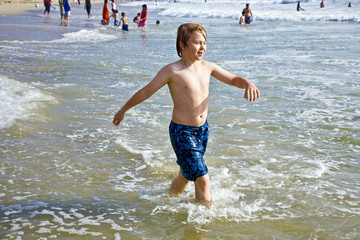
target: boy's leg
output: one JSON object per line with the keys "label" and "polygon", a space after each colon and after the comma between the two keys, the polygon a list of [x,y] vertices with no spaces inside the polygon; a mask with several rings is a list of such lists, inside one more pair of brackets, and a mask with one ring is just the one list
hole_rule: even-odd
{"label": "boy's leg", "polygon": [[183,175],[181,170],[180,168],[178,176],[174,179],[172,183],[170,188],[170,192],[176,194],[180,194],[184,191],[186,187],[189,182]]}
{"label": "boy's leg", "polygon": [[210,189],[210,181],[209,176],[207,173],[206,175],[196,178],[195,182],[195,195],[197,200],[201,203],[207,206],[210,204],[211,204],[212,198],[211,200]]}

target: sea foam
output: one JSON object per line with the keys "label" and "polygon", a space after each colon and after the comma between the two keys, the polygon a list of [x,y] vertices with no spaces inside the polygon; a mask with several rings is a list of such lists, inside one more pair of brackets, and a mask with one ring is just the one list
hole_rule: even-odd
{"label": "sea foam", "polygon": [[13,125],[16,120],[20,120],[25,119],[29,117],[33,114],[33,109],[39,108],[45,103],[56,103],[56,99],[50,95],[43,92],[30,84],[10,79],[4,76],[0,76],[0,79],[2,83],[0,87],[0,129],[8,128]]}

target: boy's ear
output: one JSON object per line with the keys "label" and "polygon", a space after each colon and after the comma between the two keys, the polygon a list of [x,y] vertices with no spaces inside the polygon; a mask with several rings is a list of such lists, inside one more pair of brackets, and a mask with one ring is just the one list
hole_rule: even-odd
{"label": "boy's ear", "polygon": [[183,42],[181,40],[179,43],[181,49],[185,49],[185,46]]}

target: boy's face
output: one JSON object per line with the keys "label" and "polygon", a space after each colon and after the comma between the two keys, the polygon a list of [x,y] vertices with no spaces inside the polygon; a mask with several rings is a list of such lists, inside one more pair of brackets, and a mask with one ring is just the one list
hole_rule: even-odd
{"label": "boy's face", "polygon": [[187,43],[187,47],[182,44],[182,51],[183,55],[193,59],[200,60],[201,60],[205,53],[207,48],[206,45],[206,41],[202,34],[199,32],[197,31],[193,33],[192,34]]}

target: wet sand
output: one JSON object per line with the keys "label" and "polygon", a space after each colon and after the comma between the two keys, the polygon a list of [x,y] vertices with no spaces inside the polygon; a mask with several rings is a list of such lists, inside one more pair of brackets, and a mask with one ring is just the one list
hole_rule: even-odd
{"label": "wet sand", "polygon": [[[0,0],[0,15],[20,14],[30,10],[42,9],[44,10],[43,0]],[[52,1],[52,6],[58,7],[59,5],[57,0],[53,0],[55,1]],[[104,1],[100,0],[93,0],[90,2],[95,3],[100,3]],[[84,3],[84,1],[81,1],[82,6]],[[73,6],[73,3],[70,4]]]}

